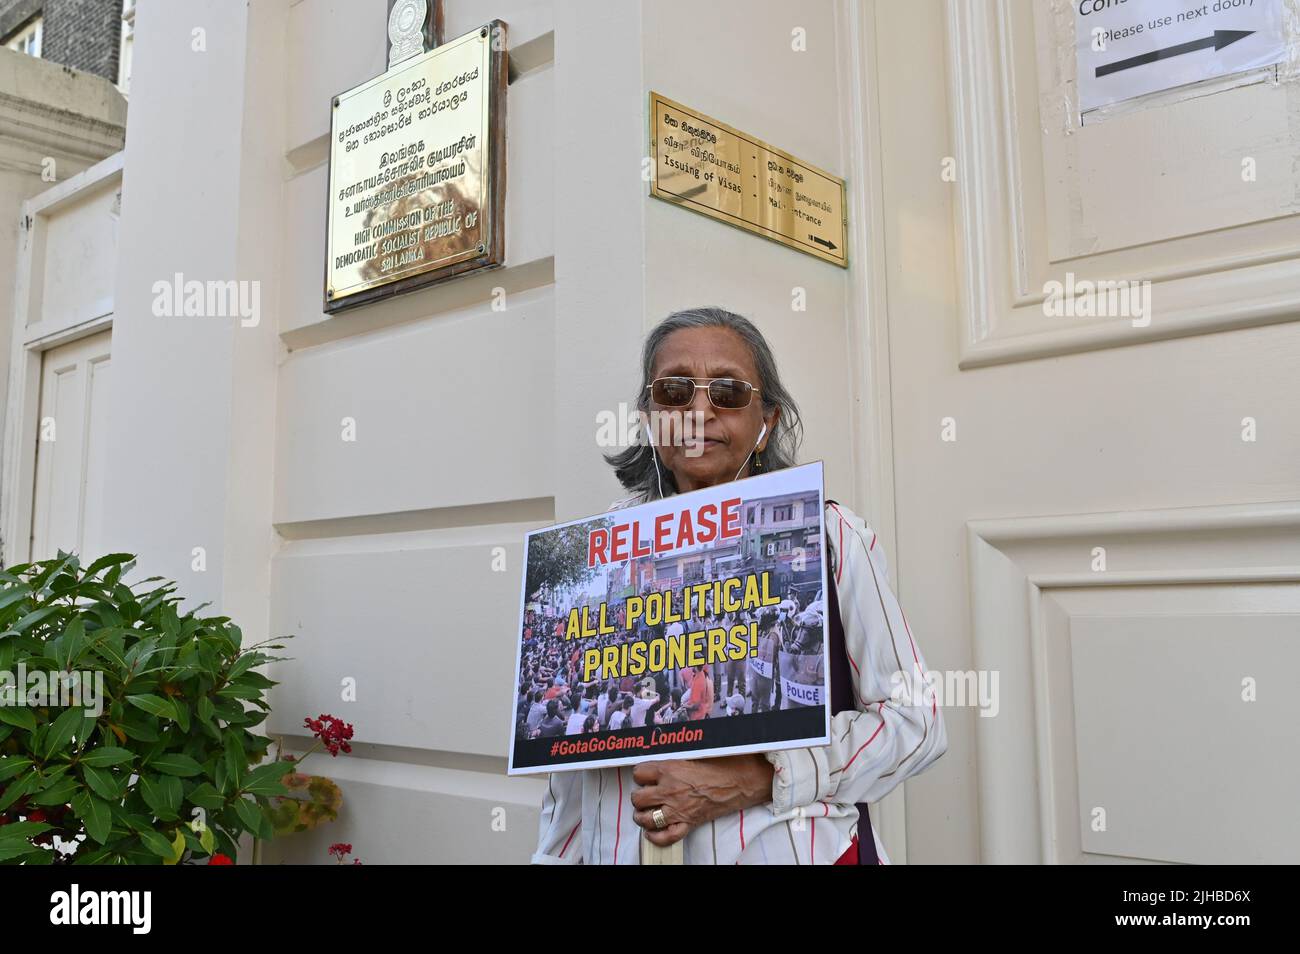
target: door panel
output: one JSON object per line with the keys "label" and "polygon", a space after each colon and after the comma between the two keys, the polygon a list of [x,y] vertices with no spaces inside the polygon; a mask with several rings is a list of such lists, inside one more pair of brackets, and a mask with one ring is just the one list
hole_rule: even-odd
{"label": "door panel", "polygon": [[[1275,792],[1295,785],[1294,770],[1278,763],[1279,728],[1296,717],[1276,676],[1300,665],[1300,603],[1300,446],[1295,369],[1300,358],[1300,224],[1295,157],[1300,152],[1295,83],[1229,86],[1193,99],[1168,99],[1067,129],[1073,60],[1068,3],[928,1],[873,4],[885,247],[899,590],[931,663],[941,670],[998,674],[996,714],[955,703],[946,709],[950,746],[943,760],[908,786],[908,860],[1091,863],[1275,860],[1297,847],[1278,838]],[[1125,316],[1055,317],[1043,309],[1047,282],[1074,279],[1151,281],[1151,322],[1141,327]],[[1203,773],[1228,756],[1234,768],[1210,786]],[[1245,158],[1253,158],[1254,182],[1242,178]],[[1201,196],[1194,208],[1174,195]]]}
{"label": "door panel", "polygon": [[102,475],[109,378],[111,332],[106,331],[44,351],[42,358],[35,488],[32,527],[32,560],[54,557],[58,550],[74,551],[91,560],[101,555]]}

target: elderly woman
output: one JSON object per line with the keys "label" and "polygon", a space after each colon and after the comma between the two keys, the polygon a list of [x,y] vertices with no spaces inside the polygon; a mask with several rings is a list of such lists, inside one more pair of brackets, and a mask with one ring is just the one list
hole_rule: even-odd
{"label": "elderly woman", "polygon": [[[779,863],[858,863],[859,804],[878,800],[905,779],[923,770],[946,751],[946,736],[938,706],[893,699],[894,673],[925,672],[925,664],[888,584],[883,549],[863,520],[841,504],[827,503],[828,575],[843,625],[844,644],[831,668],[844,667],[841,682],[854,705],[833,715],[830,745],[712,758],[653,761],[634,766],[552,773],[543,800],[535,863],[638,863],[640,833],[660,847],[682,842],[686,864]],[[749,320],[720,308],[700,308],[674,313],[655,328],[645,341],[638,407],[646,416],[675,420],[677,439],[641,443],[607,459],[631,496],[615,502],[611,510],[783,468],[794,464],[801,431],[797,406],[782,384],[768,343]],[[873,834],[860,853],[869,860],[884,856]],[[691,412],[695,433],[681,427],[684,412]]]}

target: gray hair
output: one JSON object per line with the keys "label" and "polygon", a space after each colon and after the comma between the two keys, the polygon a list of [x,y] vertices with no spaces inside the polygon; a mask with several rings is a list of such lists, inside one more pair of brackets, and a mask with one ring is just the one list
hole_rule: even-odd
{"label": "gray hair", "polygon": [[[698,307],[672,313],[655,327],[645,339],[642,356],[642,379],[635,405],[638,410],[649,412],[649,387],[658,350],[669,335],[676,331],[689,328],[717,327],[729,329],[739,335],[750,348],[759,377],[757,385],[765,414],[774,408],[780,408],[780,413],[763,452],[761,466],[751,467],[751,473],[763,473],[794,466],[803,434],[803,427],[798,408],[793,398],[781,382],[773,352],[757,327],[745,317],[718,307]],[[617,453],[604,455],[622,485],[643,501],[658,496],[654,449],[645,441],[643,428],[637,443]],[[666,495],[677,493],[673,474],[664,467],[662,475]]]}

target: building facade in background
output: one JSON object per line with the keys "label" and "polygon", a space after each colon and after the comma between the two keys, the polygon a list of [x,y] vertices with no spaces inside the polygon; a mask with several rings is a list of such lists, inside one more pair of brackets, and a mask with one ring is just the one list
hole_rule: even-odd
{"label": "building facade in background", "polygon": [[[0,120],[17,129],[27,118],[14,103],[68,72],[67,96],[102,98],[80,135],[82,161],[43,183],[44,132],[2,170],[31,190],[8,211],[14,301],[0,514],[6,563],[49,556],[58,548],[138,554],[138,575],[175,579],[186,602],[235,619],[249,643],[289,634],[265,729],[301,751],[304,717],[330,712],[355,725],[354,754],[308,765],[340,782],[346,801],[337,823],[268,844],[264,861],[325,863],[330,842],[349,842],[363,862],[526,862],[533,850],[544,778],[506,778],[524,533],[602,511],[624,492],[603,460],[600,422],[636,397],[643,335],[674,309],[716,304],[752,318],[770,341],[806,425],[802,459],[825,461],[826,495],[866,517],[916,639],[942,679],[995,673],[996,701],[944,694],[947,755],[874,808],[890,858],[912,862],[1260,862],[1300,857],[1289,797],[1300,785],[1289,733],[1300,715],[1281,675],[1300,665],[1300,439],[1293,382],[1300,357],[1300,145],[1295,74],[1283,68],[1177,100],[1154,100],[1079,122],[1069,4],[940,0],[445,0],[446,37],[454,39],[498,17],[510,26],[504,266],[330,316],[322,305],[332,98],[386,71],[389,5],[385,0],[139,0],[128,135],[118,81],[123,7],[113,3],[0,0],[0,35],[54,60],[74,42],[55,16],[85,15],[79,74],[0,49]],[[684,103],[847,180],[848,268],[841,268],[649,196],[649,93]],[[1103,313],[1064,318],[1044,307],[1051,286],[1120,280],[1151,283],[1149,321]],[[177,314],[170,306],[189,284],[247,290],[246,313]],[[767,560],[814,544],[788,529],[799,502],[766,518],[756,545]],[[70,440],[42,444],[40,423],[51,417]],[[1259,680],[1259,702],[1241,704],[1243,679]],[[676,578],[688,568],[654,565],[638,572]]]}
{"label": "building facade in background", "polygon": [[136,0],[0,0],[0,45],[65,66],[105,78],[125,90],[129,79],[130,38]]}

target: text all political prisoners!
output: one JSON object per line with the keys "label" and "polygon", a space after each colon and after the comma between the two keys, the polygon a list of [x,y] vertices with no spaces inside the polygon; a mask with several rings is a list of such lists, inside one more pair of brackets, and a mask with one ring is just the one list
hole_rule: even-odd
{"label": "text all political prisoners!", "polygon": [[[712,627],[649,640],[587,649],[583,654],[583,680],[618,678],[687,667],[707,666],[726,661],[738,661],[758,653],[758,624],[753,622],[725,627]],[[673,590],[630,597],[624,602],[623,629],[630,632],[639,621],[648,626],[685,622],[704,618],[710,605],[717,611],[732,613],[779,604],[782,598],[770,592],[769,573],[764,573],[700,583]],[[592,626],[587,605],[570,611],[565,636],[566,640],[592,638],[615,634],[619,630],[608,618],[606,602],[598,605],[596,625]]]}

